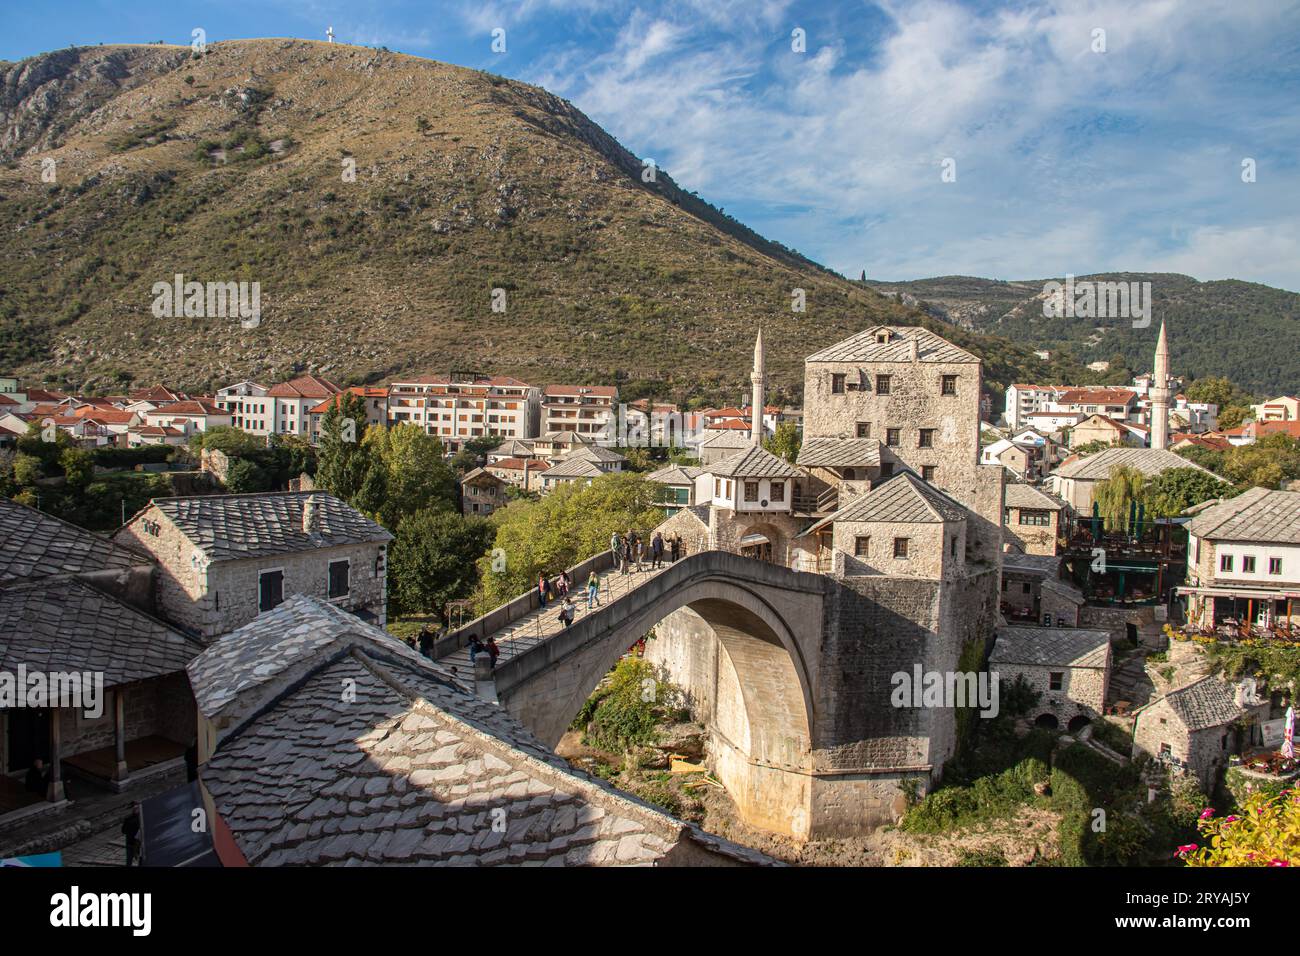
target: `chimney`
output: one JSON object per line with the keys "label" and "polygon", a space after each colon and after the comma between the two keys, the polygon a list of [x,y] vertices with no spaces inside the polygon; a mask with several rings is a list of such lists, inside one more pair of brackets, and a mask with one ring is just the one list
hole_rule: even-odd
{"label": "chimney", "polygon": [[319,534],[321,530],[321,504],[318,497],[313,494],[306,498],[303,505],[302,522],[302,529],[304,533],[311,535]]}
{"label": "chimney", "polygon": [[909,340],[909,355],[910,361],[915,363],[919,361],[919,353],[918,340],[916,336],[912,336]]}

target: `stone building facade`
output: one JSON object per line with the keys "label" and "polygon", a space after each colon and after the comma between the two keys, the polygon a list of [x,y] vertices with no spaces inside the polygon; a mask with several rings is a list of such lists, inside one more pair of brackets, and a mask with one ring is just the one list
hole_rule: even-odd
{"label": "stone building facade", "polygon": [[1266,713],[1268,704],[1254,699],[1249,692],[1249,685],[1231,685],[1213,674],[1197,679],[1170,692],[1135,711],[1133,755],[1146,754],[1161,762],[1173,773],[1193,777],[1207,795],[1212,792],[1231,755],[1240,752],[1250,739],[1248,727]]}
{"label": "stone building facade", "polygon": [[145,550],[158,562],[157,603],[167,618],[207,641],[234,629],[296,593],[314,596],[383,624],[386,619],[386,568],[388,532],[333,496],[318,492],[155,499],[116,533],[114,540]]}
{"label": "stone building facade", "polygon": [[1037,725],[1076,731],[1104,713],[1111,670],[1112,654],[1109,633],[1097,630],[1019,625],[998,627],[996,642],[989,658],[989,669],[998,673],[1002,691],[1019,677],[1040,695],[1035,709],[1028,715]]}

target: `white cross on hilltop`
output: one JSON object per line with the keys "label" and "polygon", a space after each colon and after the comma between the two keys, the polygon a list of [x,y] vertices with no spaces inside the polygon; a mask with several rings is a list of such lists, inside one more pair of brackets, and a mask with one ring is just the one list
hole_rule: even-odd
{"label": "white cross on hilltop", "polygon": [[331,25],[327,30],[327,42],[332,43],[335,35]]}

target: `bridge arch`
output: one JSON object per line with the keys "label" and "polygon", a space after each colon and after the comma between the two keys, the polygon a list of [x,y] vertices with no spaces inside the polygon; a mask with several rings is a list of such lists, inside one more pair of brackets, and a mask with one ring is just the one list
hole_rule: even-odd
{"label": "bridge arch", "polygon": [[704,661],[695,671],[680,655],[667,666],[670,679],[697,695],[703,686],[717,712],[709,721],[713,767],[748,821],[760,826],[806,837],[808,796],[815,715],[814,663],[820,646],[822,586],[821,579],[732,554],[705,552],[687,558],[556,637],[497,667],[496,690],[499,701],[545,742],[554,747],[599,682],[632,643],[669,617],[685,626],[674,628],[677,645],[704,644],[683,651]]}

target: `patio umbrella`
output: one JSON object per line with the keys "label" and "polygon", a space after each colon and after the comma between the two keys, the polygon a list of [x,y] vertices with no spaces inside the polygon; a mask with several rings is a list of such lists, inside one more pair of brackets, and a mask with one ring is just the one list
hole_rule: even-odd
{"label": "patio umbrella", "polygon": [[1295,754],[1293,742],[1294,732],[1294,707],[1288,706],[1285,721],[1284,740],[1280,752],[1283,757],[1290,758],[1294,758]]}
{"label": "patio umbrella", "polygon": [[1092,505],[1092,534],[1095,542],[1101,540],[1101,518],[1098,503],[1094,501]]}

